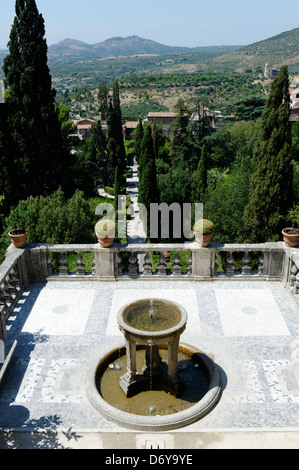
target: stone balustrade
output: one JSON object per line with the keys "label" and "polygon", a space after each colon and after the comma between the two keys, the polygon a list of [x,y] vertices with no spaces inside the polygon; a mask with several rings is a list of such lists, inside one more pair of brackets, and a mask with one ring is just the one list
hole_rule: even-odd
{"label": "stone balustrade", "polygon": [[[252,279],[282,280],[283,275],[284,263],[288,250],[282,242],[281,243],[212,245],[208,248],[200,248],[197,243],[175,244],[142,244],[114,245],[110,248],[102,248],[98,245],[31,245],[25,251],[28,274],[30,281],[61,280],[65,279],[114,280],[179,280],[188,280],[201,281],[216,280]],[[73,258],[73,268],[70,270],[70,258]]]}
{"label": "stone balustrade", "polygon": [[5,260],[0,267],[0,339],[6,339],[5,322],[29,283],[38,282],[85,280],[102,282],[107,281],[177,281],[215,281],[220,280],[231,281],[262,280],[283,282],[299,303],[299,268],[299,248],[288,248],[284,242],[256,244],[212,244],[207,248],[203,248],[194,242],[182,244],[142,244],[114,245],[110,248],[101,248],[100,244],[82,245],[61,245],[29,244],[23,249],[9,248]]}
{"label": "stone balustrade", "polygon": [[17,304],[24,290],[25,285],[27,285],[28,281],[24,255],[24,250],[10,250],[4,262],[0,266],[0,339],[4,341],[7,337],[6,330],[6,321]]}

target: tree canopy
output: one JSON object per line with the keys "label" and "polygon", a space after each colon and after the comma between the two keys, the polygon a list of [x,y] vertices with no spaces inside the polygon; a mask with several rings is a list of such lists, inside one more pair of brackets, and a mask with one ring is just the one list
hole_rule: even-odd
{"label": "tree canopy", "polygon": [[250,198],[244,214],[244,223],[258,241],[274,240],[278,236],[281,225],[281,218],[286,215],[287,211],[293,203],[292,186],[291,143],[291,136],[289,124],[289,110],[290,102],[288,68],[284,65],[280,70],[278,76],[272,83],[271,89],[262,117],[261,138],[257,141],[254,152],[255,168],[252,178]]}
{"label": "tree canopy", "polygon": [[59,119],[55,107],[55,91],[52,87],[50,74],[47,62],[47,45],[44,37],[45,29],[43,17],[38,11],[35,0],[16,0],[15,10],[16,14],[11,30],[8,46],[9,52],[4,61],[5,85],[7,89],[6,98],[6,131],[5,154],[1,163],[5,168],[5,177],[10,181],[5,184],[1,180],[1,189],[11,204],[15,205],[19,200],[30,195],[50,194],[60,186],[64,187],[68,177],[68,169],[70,162],[70,155],[63,141]]}

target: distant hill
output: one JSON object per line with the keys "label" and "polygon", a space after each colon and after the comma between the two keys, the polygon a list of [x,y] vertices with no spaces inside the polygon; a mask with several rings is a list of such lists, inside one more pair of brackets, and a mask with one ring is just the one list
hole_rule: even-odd
{"label": "distant hill", "polygon": [[288,65],[290,73],[299,73],[299,28],[297,28],[272,37],[268,39],[260,41],[215,58],[210,65],[214,68],[223,68],[227,70],[243,71],[250,68],[253,69],[260,67],[264,68],[265,64],[268,63],[269,67],[280,67],[283,65]]}
{"label": "distant hill", "polygon": [[179,47],[164,45],[152,40],[146,39],[134,35],[126,37],[113,37],[102,42],[91,45],[84,42],[72,39],[66,39],[54,45],[48,46],[48,53],[49,61],[65,61],[88,60],[92,60],[110,57],[138,55],[163,55],[172,53],[189,52],[212,49],[226,52],[241,47],[239,46],[223,46],[201,47],[192,48],[184,47]]}
{"label": "distant hill", "polygon": [[[280,67],[288,64],[290,74],[299,74],[299,27],[264,40],[245,46],[225,46],[197,47],[193,48],[168,46],[152,40],[142,38],[138,36],[114,37],[95,44],[90,44],[74,39],[66,39],[48,47],[48,57],[51,64],[62,64],[66,63],[94,61],[111,57],[144,56],[171,56],[173,65],[166,64],[168,72],[175,71],[178,63],[181,71],[190,71],[189,64],[194,64],[192,69],[222,72],[242,72],[248,69],[264,69],[266,63],[271,67]],[[3,74],[1,67],[4,58],[8,51],[0,51],[0,79]],[[161,64],[158,60],[157,65],[153,64],[153,71],[155,67],[161,71]]]}

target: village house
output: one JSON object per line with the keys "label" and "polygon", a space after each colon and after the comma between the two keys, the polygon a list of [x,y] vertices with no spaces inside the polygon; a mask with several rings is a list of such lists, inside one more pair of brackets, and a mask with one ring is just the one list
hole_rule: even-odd
{"label": "village house", "polygon": [[77,128],[76,133],[80,138],[89,138],[92,133],[92,131],[95,125],[95,121],[87,118],[81,118],[83,119],[74,120],[73,123]]}
{"label": "village house", "polygon": [[124,139],[127,140],[131,140],[133,139],[132,135],[135,129],[137,128],[139,121],[128,121],[123,125]]}
{"label": "village house", "polygon": [[299,88],[292,89],[291,87],[290,92],[290,109],[299,108]]}
{"label": "village house", "polygon": [[171,124],[176,120],[177,114],[173,112],[150,112],[147,117],[147,121],[150,122],[156,122],[161,124],[164,131],[167,136],[170,137],[171,133],[171,129],[170,128]]}
{"label": "village house", "polygon": [[279,68],[277,67],[269,67],[267,62],[265,65],[264,73],[264,77],[268,79],[273,79],[277,77],[279,70]]}

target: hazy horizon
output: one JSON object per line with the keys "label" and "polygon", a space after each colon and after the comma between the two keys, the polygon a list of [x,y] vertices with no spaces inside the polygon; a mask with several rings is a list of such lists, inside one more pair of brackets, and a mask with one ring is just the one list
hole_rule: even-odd
{"label": "hazy horizon", "polygon": [[[47,45],[50,46],[68,38],[77,40],[90,44],[95,44],[114,37],[126,37],[134,35],[170,46],[197,47],[207,47],[227,45],[248,45],[269,38],[298,27],[299,3],[292,0],[286,0],[282,3],[278,0],[254,0],[244,3],[234,0],[215,0],[212,5],[200,0],[187,0],[183,2],[178,0],[152,0],[149,5],[135,0],[128,0],[125,4],[119,0],[115,0],[112,4],[95,0],[87,0],[83,3],[77,0],[66,0],[60,1],[36,0],[37,6],[45,21]],[[3,4],[0,20],[0,50],[6,50],[12,24],[15,16],[15,0],[5,0],[0,0]]]}

